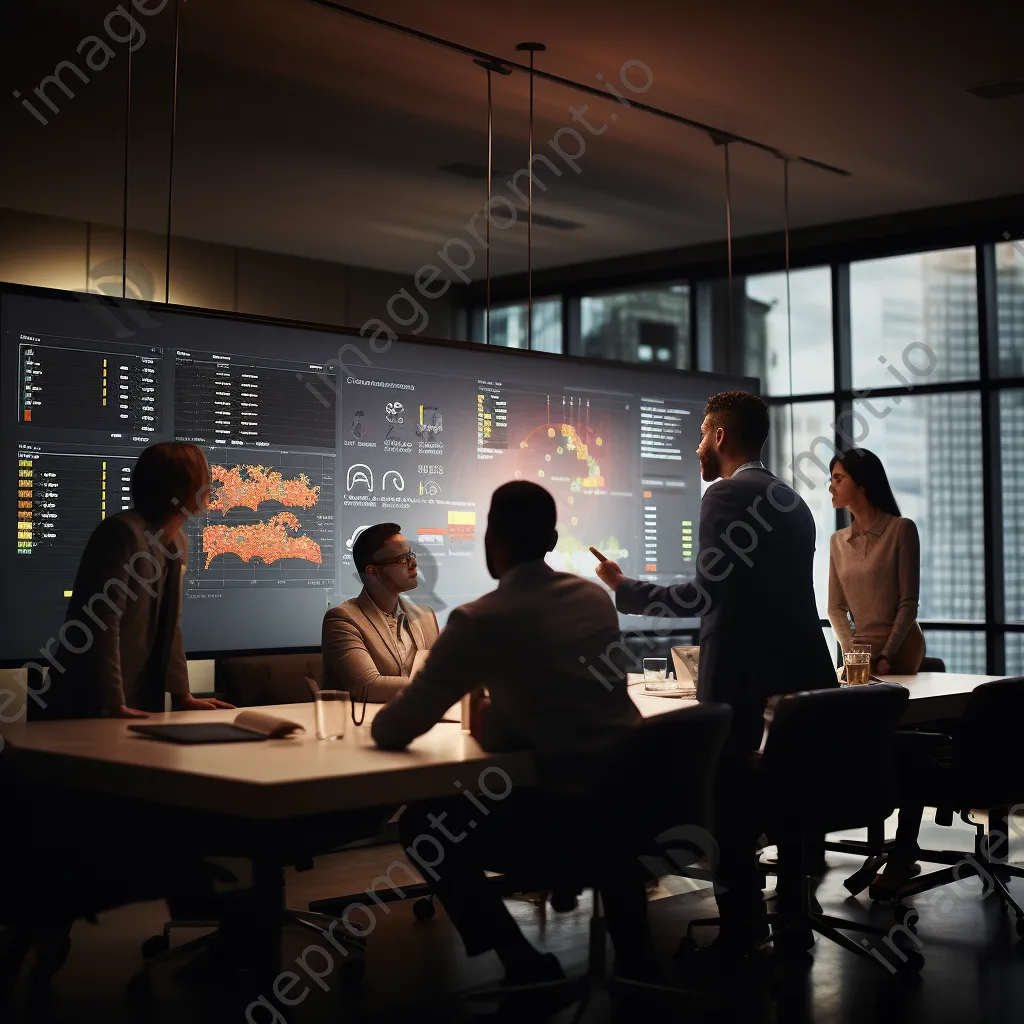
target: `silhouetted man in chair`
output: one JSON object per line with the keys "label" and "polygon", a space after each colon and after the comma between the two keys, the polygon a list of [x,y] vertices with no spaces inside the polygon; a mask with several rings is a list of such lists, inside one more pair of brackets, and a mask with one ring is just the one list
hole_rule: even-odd
{"label": "silhouetted man in chair", "polygon": [[[535,755],[540,785],[522,785],[497,768],[467,771],[463,794],[407,808],[400,822],[403,843],[417,861],[459,931],[471,957],[495,948],[512,986],[562,978],[561,966],[552,954],[542,956],[524,937],[483,870],[520,873],[540,869],[539,884],[546,886],[566,862],[565,882],[571,885],[573,860],[579,866],[592,855],[609,856],[617,836],[588,802],[623,739],[640,719],[622,680],[612,686],[595,677],[586,667],[617,649],[620,636],[616,612],[602,588],[575,575],[551,570],[543,558],[557,543],[555,501],[537,484],[517,480],[496,489],[491,501],[485,543],[488,571],[499,583],[494,591],[453,611],[424,668],[374,719],[371,733],[380,747],[400,750],[439,721],[445,711],[467,693],[475,693],[473,734],[490,751],[529,750]],[[641,974],[655,963],[647,926],[645,894],[635,859],[604,874],[606,915],[622,973]],[[480,699],[476,688],[487,685],[490,699]]]}
{"label": "silhouetted man in chair", "polygon": [[715,394],[707,403],[697,452],[704,481],[717,481],[705,493],[701,506],[696,578],[667,587],[627,579],[614,561],[599,562],[598,576],[614,591],[620,612],[701,617],[698,699],[731,704],[734,712],[733,728],[720,771],[718,830],[722,848],[719,875],[728,890],[717,895],[723,921],[721,951],[741,952],[767,934],[754,858],[754,845],[760,832],[742,770],[748,755],[760,746],[765,705],[773,695],[838,685],[822,630],[813,591],[815,527],[811,512],[797,493],[763,466],[760,456],[769,432],[768,408],[761,398],[742,391]]}

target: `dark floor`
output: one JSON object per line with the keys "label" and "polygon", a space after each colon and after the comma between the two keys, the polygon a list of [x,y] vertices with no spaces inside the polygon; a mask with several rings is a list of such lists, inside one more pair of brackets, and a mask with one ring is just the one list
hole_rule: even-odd
{"label": "dark floor", "polygon": [[[215,983],[182,982],[174,973],[185,959],[179,951],[144,968],[139,943],[161,928],[166,915],[163,903],[139,905],[105,915],[98,925],[76,925],[70,959],[55,981],[52,1007],[29,1006],[23,982],[15,995],[13,1020],[76,1022],[238,1022],[281,1024],[348,1020],[429,1022],[472,1019],[455,996],[460,990],[498,979],[501,970],[489,955],[469,962],[442,911],[429,923],[416,923],[409,902],[376,911],[364,981],[356,989],[345,989],[329,971],[317,946],[327,942],[296,930],[287,937],[283,969],[293,968],[301,977],[285,994],[298,1004],[286,1009],[269,993],[247,991],[224,977]],[[813,966],[775,966],[709,984],[705,996],[682,994],[666,1007],[612,1002],[606,992],[595,992],[582,1019],[588,1023],[618,1019],[704,1019],[829,1024],[893,1022],[1018,1021],[1024,1009],[1024,961],[1011,920],[993,894],[983,898],[977,878],[917,898],[920,919],[917,930],[926,964],[917,981],[893,974],[880,963],[866,962],[820,938],[813,951]],[[304,908],[311,899],[361,890],[395,858],[398,847],[375,847],[322,859],[312,871],[289,876],[289,906]],[[556,952],[567,972],[581,972],[586,964],[589,904],[585,899],[574,913],[557,914],[520,900],[509,904],[528,936],[540,948]],[[651,916],[661,956],[667,966],[689,919],[715,913],[709,891],[688,880],[668,880],[651,901]],[[890,925],[892,915],[862,898],[850,900],[841,882],[860,862],[844,854],[829,853],[830,870],[817,893],[825,913]],[[925,826],[921,845],[970,852],[974,833],[960,822],[954,829]],[[304,956],[312,973],[324,973],[323,990],[293,961]],[[879,941],[875,953],[895,967],[898,954]],[[1011,845],[1011,861],[1024,860],[1024,840]],[[561,1023],[574,1019],[575,1005],[555,1018]],[[1024,881],[1011,883],[1015,895],[1024,900]],[[199,934],[176,933],[176,945]]]}

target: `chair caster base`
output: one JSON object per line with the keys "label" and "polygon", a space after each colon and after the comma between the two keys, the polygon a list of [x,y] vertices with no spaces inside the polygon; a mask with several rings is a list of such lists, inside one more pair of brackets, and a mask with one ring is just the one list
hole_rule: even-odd
{"label": "chair caster base", "polygon": [[417,900],[413,905],[413,913],[416,920],[423,922],[430,920],[436,915],[436,909],[433,899],[428,897]]}

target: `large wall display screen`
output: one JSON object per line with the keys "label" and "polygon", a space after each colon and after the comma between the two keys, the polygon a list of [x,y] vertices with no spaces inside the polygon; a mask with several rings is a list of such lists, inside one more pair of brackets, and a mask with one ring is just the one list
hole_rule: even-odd
{"label": "large wall display screen", "polygon": [[489,496],[505,480],[529,479],[549,488],[558,503],[559,543],[548,559],[553,567],[594,577],[593,543],[633,576],[666,583],[693,572],[701,488],[696,450],[705,400],[713,392],[756,382],[543,356],[493,348],[398,340],[388,345],[347,334],[63,293],[15,289],[0,297],[0,523],[0,563],[3,573],[0,662],[30,661],[60,628],[85,541],[100,520],[130,507],[130,477],[139,452],[156,440],[191,440],[206,451],[217,490],[207,511],[188,525],[190,548],[183,605],[183,633],[190,653],[315,647],[324,609],[359,592],[350,550],[361,529],[378,521],[398,522],[419,557],[420,585],[411,598],[434,607],[443,623],[448,610],[491,589],[482,548]]}

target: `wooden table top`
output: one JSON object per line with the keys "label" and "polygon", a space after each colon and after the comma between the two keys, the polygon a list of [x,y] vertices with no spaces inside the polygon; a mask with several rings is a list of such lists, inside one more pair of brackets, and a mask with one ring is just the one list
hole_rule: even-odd
{"label": "wooden table top", "polygon": [[[365,724],[358,728],[348,722],[343,740],[324,742],[316,740],[312,703],[268,707],[264,711],[303,724],[305,732],[291,738],[260,742],[185,746],[150,740],[128,730],[132,722],[113,718],[30,723],[23,719],[0,729],[21,769],[31,780],[257,820],[271,820],[403,803],[478,789],[479,778],[490,769],[500,769],[518,786],[536,781],[531,754],[489,754],[456,723],[440,722],[400,753],[380,750],[372,743],[369,725],[379,707],[368,706]],[[923,673],[916,676],[886,676],[911,691],[905,724],[959,716],[975,686],[1000,677],[947,673]],[[697,702],[644,694],[642,679],[631,678],[630,695],[645,718]],[[149,716],[148,724],[231,722],[236,711],[201,711]],[[502,785],[496,772],[491,788]]]}
{"label": "wooden table top", "polygon": [[[399,804],[432,797],[458,795],[460,785],[475,792],[481,774],[490,768],[500,768],[519,786],[536,780],[530,753],[489,754],[456,723],[440,722],[400,753],[378,750],[370,735],[370,723],[380,706],[368,705],[365,723],[357,729],[349,720],[343,740],[317,741],[314,723],[314,706],[312,702],[259,709],[303,725],[306,732],[289,738],[247,743],[180,745],[149,739],[130,731],[131,720],[96,719],[43,722],[20,721],[2,728],[3,737],[26,777],[39,781],[186,808],[264,820]],[[177,712],[150,716],[145,724],[231,722],[238,711]],[[497,777],[484,785],[500,791],[503,782]]]}

